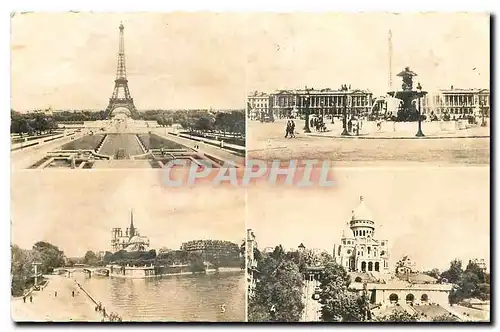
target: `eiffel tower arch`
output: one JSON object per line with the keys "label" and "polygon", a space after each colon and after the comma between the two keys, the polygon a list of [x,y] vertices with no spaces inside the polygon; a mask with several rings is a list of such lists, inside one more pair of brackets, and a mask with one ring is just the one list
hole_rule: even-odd
{"label": "eiffel tower arch", "polygon": [[119,108],[125,108],[130,112],[130,116],[135,119],[139,118],[139,115],[129,91],[128,82],[126,75],[126,71],[124,47],[124,27],[121,23],[119,27],[120,32],[119,39],[119,47],[117,69],[114,89],[108,105],[105,111],[105,118],[107,119],[111,118],[113,111]]}

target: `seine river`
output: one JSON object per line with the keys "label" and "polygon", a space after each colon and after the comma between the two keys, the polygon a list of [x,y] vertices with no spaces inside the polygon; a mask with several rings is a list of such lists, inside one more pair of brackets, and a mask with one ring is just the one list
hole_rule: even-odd
{"label": "seine river", "polygon": [[[221,274],[171,276],[156,278],[141,279],[109,278],[95,276],[88,278],[81,273],[76,272],[74,276],[95,299],[102,302],[108,312],[116,312],[126,321],[210,321],[214,322],[245,321],[245,299],[246,281],[244,272],[226,272]],[[225,303],[225,312],[220,308]]]}

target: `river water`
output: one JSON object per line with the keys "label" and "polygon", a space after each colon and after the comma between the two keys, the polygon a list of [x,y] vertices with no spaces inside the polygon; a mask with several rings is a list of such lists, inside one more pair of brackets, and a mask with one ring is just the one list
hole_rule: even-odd
{"label": "river water", "polygon": [[[90,278],[85,277],[83,273],[77,273],[73,275],[92,296],[106,307],[108,312],[116,312],[126,321],[209,321],[214,322],[245,321],[245,287],[246,282],[244,272],[228,272],[218,274],[173,276],[143,279],[110,278],[94,276]],[[225,313],[220,309],[225,304]]]}

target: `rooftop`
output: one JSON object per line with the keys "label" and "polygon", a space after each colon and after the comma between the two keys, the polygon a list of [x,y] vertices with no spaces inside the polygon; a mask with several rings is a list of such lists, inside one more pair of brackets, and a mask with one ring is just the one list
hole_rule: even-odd
{"label": "rooftop", "polygon": [[350,219],[354,221],[363,220],[373,221],[372,213],[371,212],[365,204],[363,196],[360,196],[360,202],[358,206],[352,211],[352,219]]}

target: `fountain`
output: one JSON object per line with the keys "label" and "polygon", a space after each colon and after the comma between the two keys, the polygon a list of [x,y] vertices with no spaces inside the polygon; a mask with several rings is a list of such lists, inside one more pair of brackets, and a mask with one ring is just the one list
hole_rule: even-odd
{"label": "fountain", "polygon": [[425,91],[421,91],[420,83],[415,91],[413,88],[413,77],[417,76],[416,72],[411,71],[409,67],[407,67],[396,76],[402,77],[403,84],[402,85],[402,90],[398,91],[391,91],[387,93],[392,97],[402,100],[402,107],[399,108],[397,115],[397,121],[401,122],[404,121],[419,121],[419,117],[420,111],[413,102],[415,99],[424,97],[428,93]]}

